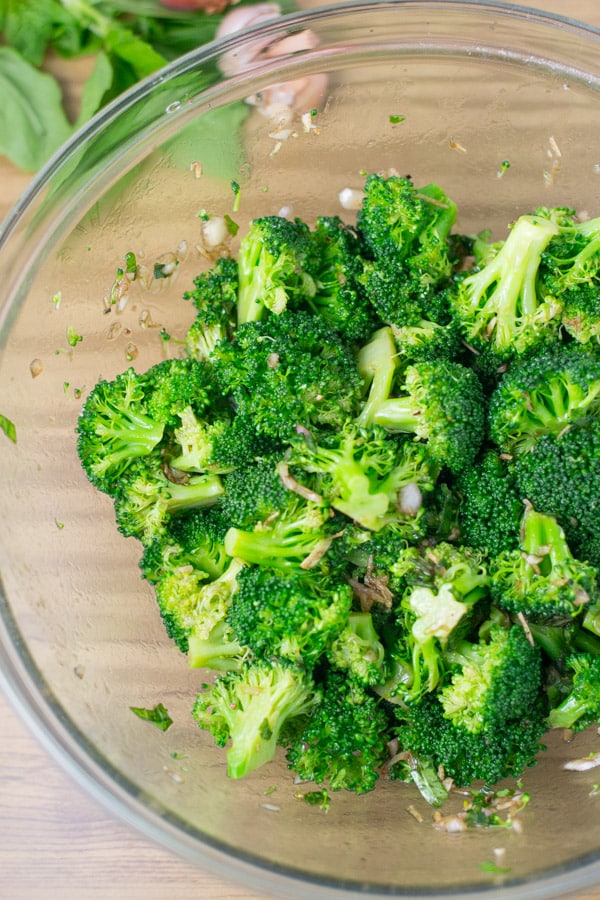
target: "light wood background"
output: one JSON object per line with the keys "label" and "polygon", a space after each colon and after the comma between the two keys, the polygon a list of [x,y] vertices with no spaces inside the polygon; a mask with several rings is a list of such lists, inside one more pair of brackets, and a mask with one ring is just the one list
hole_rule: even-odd
{"label": "light wood background", "polygon": [[[193,867],[150,843],[123,824],[114,820],[93,800],[71,781],[37,743],[9,706],[5,698],[0,694],[0,900],[39,900],[49,898],[77,900],[162,900],[166,897],[183,900],[256,900],[256,894]],[[529,6],[566,15],[600,27],[600,0],[529,0]],[[28,185],[29,176],[17,171],[0,158],[0,221]],[[60,78],[71,101],[75,106],[88,66],[85,61],[67,64],[52,59],[48,65]],[[600,900],[600,886],[597,891],[580,896],[578,900]]]}

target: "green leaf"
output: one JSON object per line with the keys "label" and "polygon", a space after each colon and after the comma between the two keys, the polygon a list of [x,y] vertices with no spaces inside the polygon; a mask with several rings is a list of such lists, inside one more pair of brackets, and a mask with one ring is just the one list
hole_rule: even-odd
{"label": "green leaf", "polygon": [[0,413],[0,428],[6,435],[9,439],[15,443],[17,442],[16,428],[13,422],[8,418]]}
{"label": "green leaf", "polygon": [[39,71],[25,60],[12,48],[0,46],[0,155],[5,155],[15,164],[24,170],[33,172],[40,168],[47,160],[71,135],[72,129],[63,110],[61,91],[55,79]]}
{"label": "green leaf", "polygon": [[107,55],[103,51],[97,55],[93,71],[86,81],[83,91],[80,110],[75,125],[77,129],[91,118],[102,106],[104,97],[110,89],[113,81],[113,68]]}
{"label": "green leaf", "polygon": [[130,707],[131,711],[140,718],[150,722],[162,731],[166,731],[172,725],[173,721],[164,705],[161,702],[151,709],[134,707]]}

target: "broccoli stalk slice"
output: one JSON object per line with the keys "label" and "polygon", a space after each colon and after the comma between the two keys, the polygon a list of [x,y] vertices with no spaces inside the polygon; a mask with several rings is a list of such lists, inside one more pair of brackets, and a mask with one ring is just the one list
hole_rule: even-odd
{"label": "broccoli stalk slice", "polygon": [[165,505],[165,512],[169,515],[174,516],[189,509],[200,508],[214,504],[221,496],[224,490],[223,484],[218,475],[208,474],[202,474],[191,478],[185,483],[180,483],[169,482],[168,495]]}
{"label": "broccoli stalk slice", "polygon": [[[479,271],[466,277],[460,286],[458,314],[467,324],[467,339],[493,343],[496,350],[502,353],[509,352],[517,337],[523,320],[534,319],[540,310],[537,277],[543,253],[553,236],[559,233],[559,227],[551,219],[533,215],[525,215],[518,218],[500,249]],[[547,315],[552,318],[553,309],[547,309]]]}
{"label": "broccoli stalk slice", "polygon": [[325,522],[328,517],[327,511],[311,503],[307,503],[283,512],[281,516],[277,516],[268,524],[259,524],[253,531],[246,531],[232,526],[225,534],[224,543],[226,552],[231,556],[252,564],[268,565],[274,568],[297,568],[312,554],[321,550],[325,553],[332,539],[324,531]]}
{"label": "broccoli stalk slice", "polygon": [[357,419],[358,424],[363,427],[372,425],[375,411],[389,397],[391,390],[397,366],[397,352],[392,329],[387,326],[375,332],[368,344],[362,347],[358,355],[358,370],[366,385],[370,385],[367,399]]}

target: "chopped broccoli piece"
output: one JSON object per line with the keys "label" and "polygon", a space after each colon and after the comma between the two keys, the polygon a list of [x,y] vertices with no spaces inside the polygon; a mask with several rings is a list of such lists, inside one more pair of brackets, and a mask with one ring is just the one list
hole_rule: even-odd
{"label": "chopped broccoli piece", "polygon": [[220,344],[216,351],[215,369],[223,391],[232,395],[238,413],[249,418],[258,432],[278,439],[289,440],[299,426],[339,429],[357,410],[362,384],[351,349],[323,319],[303,310],[270,317],[262,322],[250,322],[238,327],[232,342]]}
{"label": "chopped broccoli piece", "polygon": [[527,453],[520,454],[514,465],[515,479],[522,496],[536,509],[546,514],[555,516],[564,530],[569,546],[575,555],[597,567],[600,566],[600,541],[598,537],[598,517],[600,513],[600,421],[593,420],[578,426],[567,428],[558,434],[548,434],[541,437]]}
{"label": "chopped broccoli piece", "polygon": [[500,625],[493,625],[484,638],[475,643],[464,640],[446,653],[445,660],[452,668],[451,680],[439,691],[439,699],[445,715],[455,725],[475,734],[500,730],[515,720],[525,719],[535,704],[541,690],[541,658],[539,648],[531,644],[520,624],[507,628]]}
{"label": "chopped broccoli piece", "polygon": [[188,353],[192,358],[202,361],[209,361],[218,343],[229,338],[235,326],[238,292],[238,270],[237,261],[227,256],[218,259],[210,270],[202,273],[194,279],[194,290],[184,293],[184,298],[192,301],[197,311],[196,316],[187,332],[186,343]]}
{"label": "chopped broccoli piece", "polygon": [[432,362],[415,363],[406,369],[402,385],[402,394],[382,401],[375,407],[372,417],[374,423],[391,432],[414,434],[416,439],[427,442],[432,458],[455,473],[463,470],[472,464],[479,450],[484,436],[485,420],[483,390],[475,372],[459,363],[441,360],[437,364]]}
{"label": "chopped broccoli piece", "polygon": [[548,725],[552,728],[566,728],[577,732],[600,721],[600,656],[587,653],[579,653],[568,657],[566,661],[567,669],[571,677],[571,688],[566,698],[557,706],[551,709],[548,716]]}
{"label": "chopped broccoli piece", "polygon": [[554,517],[540,513],[528,506],[523,517],[520,546],[516,549],[502,553],[491,563],[492,595],[497,605],[513,613],[522,613],[528,621],[543,622],[553,617],[564,617],[585,616],[590,611],[589,623],[600,617],[600,590],[595,569],[590,565],[575,558],[570,551],[563,530]]}
{"label": "chopped broccoli piece", "polygon": [[470,272],[460,280],[452,297],[454,312],[467,342],[478,351],[490,350],[498,360],[506,360],[556,339],[561,320],[562,305],[553,295],[545,295],[541,289],[538,275],[543,253],[553,236],[558,233],[558,227],[552,219],[539,215],[523,215],[516,220],[501,248],[476,271]]}
{"label": "chopped broccoli piece", "polygon": [[489,429],[491,438],[504,453],[514,454],[528,451],[543,434],[559,434],[567,427],[600,415],[600,359],[576,346],[567,345],[529,356],[512,364],[501,379],[489,402]]}
{"label": "chopped broccoli piece", "polygon": [[346,789],[361,794],[373,789],[379,777],[379,771],[389,755],[387,743],[389,732],[387,717],[381,704],[352,678],[331,671],[323,688],[322,698],[311,714],[304,729],[287,750],[288,766],[303,780],[327,785],[331,791]]}
{"label": "chopped broccoli piece", "polygon": [[391,522],[415,518],[420,510],[411,509],[403,513],[402,492],[410,486],[419,494],[432,489],[437,473],[425,449],[414,444],[397,440],[378,428],[362,429],[351,422],[342,432],[331,436],[323,436],[319,444],[309,435],[303,435],[294,441],[289,461],[300,469],[320,476],[320,490],[324,498],[334,508],[365,528],[377,531]]}
{"label": "chopped broccoli piece", "polygon": [[198,694],[193,710],[193,715],[198,725],[212,734],[218,747],[229,745],[227,751],[227,772],[230,778],[241,778],[268,762],[275,756],[279,737],[289,721],[308,714],[319,701],[319,694],[309,673],[301,667],[281,660],[255,660],[244,662],[239,669],[218,675],[213,685],[207,686]]}
{"label": "chopped broccoli piece", "polygon": [[266,216],[252,221],[247,231],[241,239],[238,256],[238,282],[237,325],[257,321],[263,317],[266,311],[278,315],[288,308],[289,298],[312,296],[316,293],[315,281],[310,272],[312,245],[308,226],[298,219],[292,221],[280,216]]}
{"label": "chopped broccoli piece", "polygon": [[248,563],[271,567],[278,570],[311,568],[319,562],[336,536],[328,508],[292,495],[292,499],[265,522],[259,522],[251,531],[232,527],[225,534],[225,547],[230,556],[242,559]]}
{"label": "chopped broccoli piece", "polygon": [[503,551],[516,548],[519,540],[519,531],[523,513],[523,504],[512,471],[507,462],[499,453],[487,448],[478,460],[470,467],[459,474],[456,480],[456,486],[459,494],[458,521],[461,540],[468,546],[488,553],[493,558]]}
{"label": "chopped broccoli piece", "polygon": [[184,481],[172,481],[163,470],[159,460],[143,458],[132,464],[120,479],[114,502],[117,525],[123,535],[138,538],[144,545],[149,543],[158,535],[164,534],[172,518],[193,509],[209,506],[217,502],[225,489],[219,475],[207,474],[192,475]]}
{"label": "chopped broccoli piece", "polygon": [[121,477],[134,460],[152,453],[162,440],[165,424],[165,418],[155,418],[148,410],[148,397],[150,393],[149,376],[137,373],[130,368],[111,381],[101,380],[94,387],[86,399],[79,418],[77,447],[80,461],[89,480],[97,489],[113,495]]}
{"label": "chopped broccoli piece", "polygon": [[360,683],[370,687],[381,684],[386,680],[385,659],[385,649],[374,626],[372,613],[363,611],[350,613],[344,626],[328,648],[327,655],[329,662],[333,668],[346,671]]}
{"label": "chopped broccoli piece", "polygon": [[250,648],[257,656],[278,657],[300,662],[309,667],[314,665],[346,625],[352,604],[352,593],[350,587],[327,577],[314,578],[301,571],[284,573],[261,566],[246,568],[239,580],[239,588],[228,611],[227,620],[239,641]]}

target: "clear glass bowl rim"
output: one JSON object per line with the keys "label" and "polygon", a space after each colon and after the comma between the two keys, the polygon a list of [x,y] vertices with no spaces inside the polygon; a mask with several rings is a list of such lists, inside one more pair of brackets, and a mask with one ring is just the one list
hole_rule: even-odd
{"label": "clear glass bowl rim", "polygon": [[[206,841],[202,843],[172,822],[149,809],[133,787],[121,779],[117,771],[110,771],[74,725],[58,714],[43,689],[43,676],[35,667],[3,596],[0,587],[0,688],[28,729],[57,764],[89,795],[117,819],[123,821],[150,840],[182,858],[225,879],[232,879],[254,891],[266,891],[273,896],[329,900],[336,898],[381,898],[395,896],[409,900],[457,897],[455,890],[411,893],[399,890],[361,890],[340,882],[323,883],[288,871],[280,871],[233,854],[229,848]],[[188,70],[218,59],[224,53],[235,50],[254,37],[288,33],[310,27],[330,17],[391,8],[404,8],[449,14],[471,10],[484,20],[493,16],[570,32],[575,39],[600,43],[600,29],[559,14],[532,9],[526,5],[473,0],[352,0],[303,11],[290,13],[207,44],[183,56],[121,95],[78,130],[36,175],[0,226],[0,256],[10,250],[11,239],[29,210],[82,144],[87,143],[127,110],[148,96],[159,81],[165,82]],[[467,891],[472,900],[515,900],[556,898],[600,884],[600,856],[534,882],[512,883]]]}

